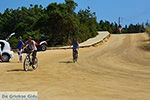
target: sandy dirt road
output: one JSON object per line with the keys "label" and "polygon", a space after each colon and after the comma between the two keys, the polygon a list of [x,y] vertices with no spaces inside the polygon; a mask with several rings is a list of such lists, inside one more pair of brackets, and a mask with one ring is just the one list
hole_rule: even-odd
{"label": "sandy dirt road", "polygon": [[132,34],[112,35],[108,42],[106,42],[102,45],[95,47],[80,49],[79,62],[75,64],[72,63],[71,50],[52,50],[38,53],[39,64],[39,68],[34,71],[24,72],[21,64],[17,63],[17,57],[13,58],[10,63],[0,63],[0,91],[38,91],[39,95],[39,100],[150,100],[150,46],[147,36],[143,33],[139,34]]}

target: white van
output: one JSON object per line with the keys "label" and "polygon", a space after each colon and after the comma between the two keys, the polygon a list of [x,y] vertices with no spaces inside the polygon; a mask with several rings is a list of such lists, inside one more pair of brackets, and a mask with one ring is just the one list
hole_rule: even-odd
{"label": "white van", "polygon": [[9,62],[10,58],[11,58],[15,55],[13,55],[13,51],[11,49],[10,45],[7,41],[3,40],[0,40],[0,46],[1,44],[0,53],[2,56],[2,61],[5,62]]}

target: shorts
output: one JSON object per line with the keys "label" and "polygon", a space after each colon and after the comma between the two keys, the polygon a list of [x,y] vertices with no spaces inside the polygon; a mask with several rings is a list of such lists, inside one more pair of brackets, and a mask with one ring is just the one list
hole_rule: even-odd
{"label": "shorts", "polygon": [[37,50],[34,50],[32,54],[32,56],[35,60],[37,54]]}
{"label": "shorts", "polygon": [[22,49],[17,49],[17,50],[19,57],[22,57]]}

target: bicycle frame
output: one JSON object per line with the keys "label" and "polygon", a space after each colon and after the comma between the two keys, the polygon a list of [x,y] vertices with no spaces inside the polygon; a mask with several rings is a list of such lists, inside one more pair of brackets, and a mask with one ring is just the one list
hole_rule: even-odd
{"label": "bicycle frame", "polygon": [[73,62],[77,62],[78,57],[78,53],[76,49],[73,49]]}
{"label": "bicycle frame", "polygon": [[29,62],[32,63],[31,59],[30,55],[31,57],[31,52],[29,53],[27,53],[28,59],[29,57]]}

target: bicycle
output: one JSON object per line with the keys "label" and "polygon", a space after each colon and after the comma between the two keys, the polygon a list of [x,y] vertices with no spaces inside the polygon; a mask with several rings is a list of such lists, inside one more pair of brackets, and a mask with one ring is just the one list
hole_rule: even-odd
{"label": "bicycle", "polygon": [[77,62],[78,58],[78,53],[76,49],[73,49],[73,61],[74,63]]}
{"label": "bicycle", "polygon": [[32,62],[31,56],[31,52],[28,52],[27,55],[24,60],[24,64],[23,67],[25,71],[28,71],[30,66],[32,66],[32,67],[34,70],[37,69],[38,65],[38,60],[36,56],[34,62]]}

